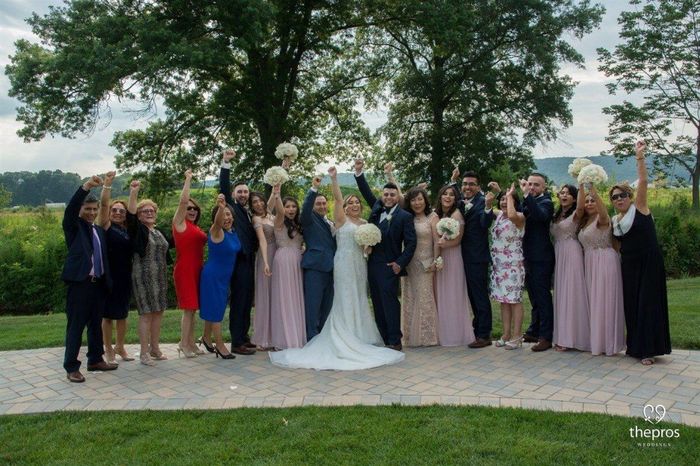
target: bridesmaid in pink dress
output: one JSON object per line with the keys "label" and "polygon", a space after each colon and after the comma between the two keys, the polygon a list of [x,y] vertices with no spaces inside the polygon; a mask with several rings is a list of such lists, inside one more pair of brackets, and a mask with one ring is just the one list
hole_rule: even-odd
{"label": "bridesmaid in pink dress", "polygon": [[585,189],[579,188],[578,202],[586,207],[578,237],[584,249],[585,276],[590,307],[590,329],[591,351],[594,355],[614,355],[624,349],[624,313],[622,287],[622,277],[620,257],[612,245],[612,234],[610,218],[606,207],[593,185],[588,195],[583,194]]}
{"label": "bridesmaid in pink dress", "polygon": [[450,217],[460,222],[460,232],[456,239],[448,240],[441,237],[435,232],[434,240],[438,243],[443,263],[442,269],[437,272],[435,281],[438,321],[438,337],[440,346],[463,346],[475,341],[472,323],[473,316],[469,300],[461,250],[461,239],[464,232],[464,219],[461,213],[457,208],[457,202],[458,195],[455,187],[449,185],[442,188],[438,194],[437,206],[435,210],[436,215],[432,220],[432,224],[436,226],[440,218]]}
{"label": "bridesmaid in pink dress", "polygon": [[299,206],[297,200],[291,197],[280,198],[280,185],[272,187],[276,213],[274,233],[277,245],[272,270],[271,293],[271,345],[277,349],[302,348],[306,342],[304,297],[303,290],[303,276],[301,265],[303,237],[299,220]]}
{"label": "bridesmaid in pink dress", "polygon": [[252,222],[259,244],[255,265],[255,291],[254,304],[255,308],[253,325],[254,331],[251,341],[257,345],[257,349],[263,351],[268,350],[272,347],[271,338],[271,269],[270,265],[273,261],[276,250],[276,244],[274,230],[274,217],[269,213],[267,204],[262,194],[255,192],[250,192],[249,201],[252,212]]}
{"label": "bridesmaid in pink dress", "polygon": [[579,191],[574,185],[564,185],[558,193],[560,204],[551,226],[551,233],[554,238],[555,256],[556,263],[554,277],[554,335],[553,342],[557,351],[565,351],[572,348],[584,351],[590,351],[590,322],[588,298],[584,273],[583,249],[577,238],[577,233],[580,219],[583,215],[583,206],[578,206],[575,199]]}

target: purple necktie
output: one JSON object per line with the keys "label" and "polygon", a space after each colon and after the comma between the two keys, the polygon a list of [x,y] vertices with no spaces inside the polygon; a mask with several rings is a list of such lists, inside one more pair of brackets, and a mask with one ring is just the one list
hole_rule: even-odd
{"label": "purple necktie", "polygon": [[94,226],[91,226],[92,233],[93,255],[93,266],[94,276],[97,278],[101,277],[103,272],[103,268],[101,252],[101,248],[97,232]]}

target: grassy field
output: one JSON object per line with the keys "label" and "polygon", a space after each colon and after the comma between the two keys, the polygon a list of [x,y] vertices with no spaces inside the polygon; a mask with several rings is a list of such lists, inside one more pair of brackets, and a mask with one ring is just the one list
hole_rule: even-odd
{"label": "grassy field", "polygon": [[[63,346],[65,334],[65,315],[61,313],[26,316],[0,316],[0,351],[8,350]],[[700,277],[686,279],[668,280],[668,291],[672,347],[684,349],[700,349],[700,336],[697,331],[700,327]],[[166,342],[179,342],[181,311],[167,310],[163,320],[161,341]],[[129,328],[127,338],[127,343],[138,343],[138,338],[136,330],[137,315],[135,311],[131,311],[129,319]],[[498,304],[493,303],[494,337],[500,336],[502,329]],[[529,321],[529,303],[526,298],[525,306],[526,312],[525,326]],[[198,318],[196,332],[200,332],[203,325]],[[229,318],[225,315],[224,326],[226,327]]]}
{"label": "grassy field", "polygon": [[662,423],[654,428],[679,429],[680,437],[665,441],[669,446],[643,447],[630,437],[630,431],[640,420],[597,414],[562,414],[506,408],[432,406],[428,407],[389,406],[385,407],[361,407],[266,409],[242,409],[222,411],[56,413],[44,415],[1,416],[0,461],[9,464],[192,464],[372,464],[612,464],[620,465],[657,464],[696,464],[700,449],[700,428]]}

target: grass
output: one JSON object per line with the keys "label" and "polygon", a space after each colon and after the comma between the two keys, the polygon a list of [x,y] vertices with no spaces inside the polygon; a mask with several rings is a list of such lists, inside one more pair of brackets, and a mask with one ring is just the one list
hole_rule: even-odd
{"label": "grass", "polygon": [[[0,316],[0,351],[64,346],[66,316],[60,312],[55,314],[22,316]],[[700,327],[700,277],[668,281],[668,292],[672,346],[678,349],[700,349],[700,336],[697,331]],[[161,341],[170,343],[179,342],[181,311],[167,310],[164,316],[162,327]],[[137,343],[136,321],[138,317],[135,311],[130,311],[127,343]],[[494,331],[493,336],[501,336],[502,328],[498,303],[492,303]],[[530,306],[526,297],[525,304],[526,314],[524,328],[529,324]],[[203,325],[198,318],[195,335],[199,334]],[[224,327],[227,327],[228,317],[224,316]],[[225,328],[224,333],[228,333]]]}
{"label": "grass", "polygon": [[679,429],[680,437],[664,441],[665,447],[643,447],[630,437],[630,429],[637,425],[643,429],[642,420],[589,413],[568,414],[507,408],[430,406],[426,407],[387,406],[383,407],[311,407],[280,409],[239,409],[225,411],[69,412],[35,415],[3,416],[0,431],[0,462],[28,464],[101,464],[247,464],[539,464],[695,464],[700,453],[700,428],[662,423],[651,427],[663,429]]}

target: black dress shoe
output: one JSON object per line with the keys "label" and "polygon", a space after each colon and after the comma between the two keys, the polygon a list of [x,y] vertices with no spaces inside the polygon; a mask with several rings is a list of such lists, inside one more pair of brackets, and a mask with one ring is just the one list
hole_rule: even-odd
{"label": "black dress shoe", "polygon": [[539,341],[539,339],[538,338],[528,334],[525,334],[523,338],[523,341],[527,343],[538,343]]}
{"label": "black dress shoe", "polygon": [[236,347],[232,347],[230,352],[242,355],[250,355],[255,354],[256,350],[246,347],[244,343],[243,345]]}
{"label": "black dress shoe", "polygon": [[480,338],[476,338],[475,341],[467,345],[470,348],[482,348],[493,345],[490,339]]}
{"label": "black dress shoe", "polygon": [[398,351],[402,351],[402,345],[400,342],[399,344],[393,345],[386,345],[387,348],[392,349]]}
{"label": "black dress shoe", "polygon": [[67,374],[67,378],[70,382],[77,383],[81,383],[85,382],[85,378],[81,373],[80,371],[75,371]]}
{"label": "black dress shoe", "polygon": [[540,339],[537,344],[532,346],[531,350],[535,352],[540,352],[545,351],[551,348],[552,348],[552,343],[549,341],[544,339]]}
{"label": "black dress shoe", "polygon": [[93,364],[87,366],[87,370],[90,371],[108,371],[115,370],[118,368],[118,364],[116,364],[108,363],[104,361],[100,361],[99,363]]}
{"label": "black dress shoe", "polygon": [[257,345],[249,341],[246,341],[243,346],[245,346],[247,348],[253,349],[257,349]]}

